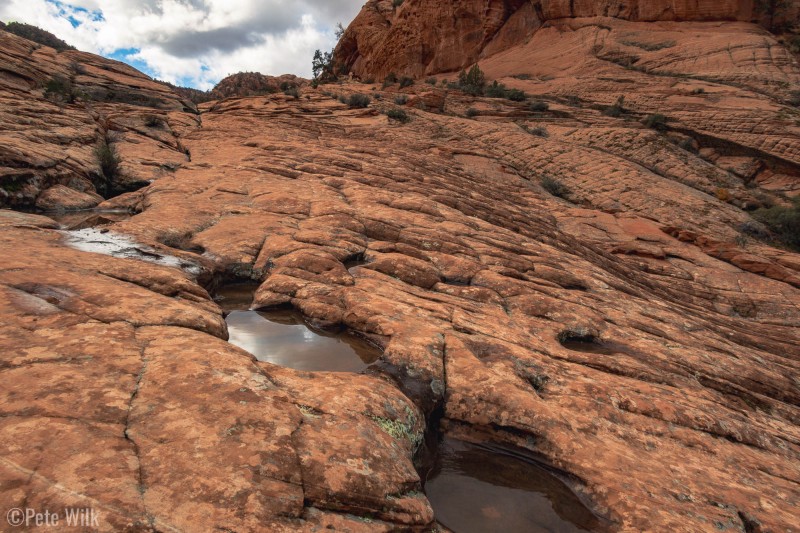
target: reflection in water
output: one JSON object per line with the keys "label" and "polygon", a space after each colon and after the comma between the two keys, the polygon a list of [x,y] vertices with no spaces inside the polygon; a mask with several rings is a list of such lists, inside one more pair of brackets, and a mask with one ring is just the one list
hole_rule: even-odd
{"label": "reflection in water", "polygon": [[257,312],[253,311],[232,311],[226,318],[229,334],[229,342],[251,353],[259,360],[300,370],[318,371],[359,372],[365,369],[379,358],[380,351],[368,343],[348,333],[332,334],[311,330],[297,313],[290,311]]}
{"label": "reflection in water", "polygon": [[435,464],[425,484],[425,491],[433,507],[437,520],[455,533],[480,533],[492,531],[536,533],[543,532],[566,533],[597,530],[600,522],[578,499],[566,485],[543,468],[518,458],[446,437],[441,444]]}
{"label": "reflection in water", "polygon": [[214,293],[214,300],[226,313],[234,311],[244,311],[249,310],[253,302],[255,293],[260,284],[253,282],[244,282],[225,285],[217,289]]}
{"label": "reflection in water", "polygon": [[45,215],[59,223],[63,229],[72,230],[79,230],[88,228],[92,228],[117,222],[130,218],[131,214],[127,211],[97,210],[88,210],[84,211],[78,211],[58,213],[45,213]]}

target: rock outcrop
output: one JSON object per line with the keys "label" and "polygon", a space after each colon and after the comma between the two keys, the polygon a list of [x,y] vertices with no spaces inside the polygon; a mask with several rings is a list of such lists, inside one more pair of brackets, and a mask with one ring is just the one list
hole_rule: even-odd
{"label": "rock outcrop", "polygon": [[232,97],[243,97],[276,93],[288,88],[296,88],[308,84],[307,80],[291,75],[285,75],[277,77],[264,75],[260,73],[247,72],[234,74],[223,79],[210,91],[210,96],[214,99],[222,99]]}
{"label": "rock outcrop", "polygon": [[[369,0],[355,20],[347,29],[335,51],[336,60],[346,70],[363,79],[382,79],[391,73],[416,77],[458,70],[470,66],[480,59],[525,42],[541,27],[562,19],[599,17],[638,22],[675,21],[743,21],[760,20],[764,14],[749,0],[636,0],[625,2],[614,0],[458,0],[434,3],[423,0],[406,0],[398,6],[391,0]],[[797,6],[793,4],[781,10],[778,18],[797,18]]]}
{"label": "rock outcrop", "polygon": [[[102,229],[135,240],[149,256],[174,256],[178,268],[72,250],[48,217],[0,211],[0,494],[1,507],[99,507],[103,530],[425,530],[436,520],[413,464],[424,428],[479,442],[512,447],[556,469],[611,531],[789,531],[796,527],[800,490],[800,255],[762,240],[767,231],[746,211],[800,192],[800,116],[788,101],[800,78],[797,61],[768,34],[749,22],[640,22],[607,17],[551,20],[525,41],[488,55],[480,64],[489,76],[528,94],[525,102],[483,97],[420,82],[410,87],[349,83],[302,88],[299,100],[281,93],[203,103],[196,113],[182,110],[179,99],[158,114],[169,127],[144,127],[146,109],[117,102],[93,104],[110,125],[126,171],[154,182],[100,204],[135,214]],[[262,362],[228,343],[222,312],[206,292],[222,279],[257,280],[256,307],[292,306],[317,325],[350,329],[382,345],[382,358],[363,375],[300,372]],[[89,170],[99,123],[79,104],[48,105],[23,76],[33,64],[40,80],[62,70],[60,55],[3,37],[0,99],[58,117],[59,135],[27,114],[1,116],[13,133],[0,132],[20,161],[68,139],[74,154],[46,164],[7,166],[2,171],[73,177]],[[373,98],[365,109],[341,103],[355,93]],[[663,113],[663,129],[646,128],[641,119]],[[419,3],[407,0],[398,10],[413,13]],[[369,3],[377,14],[391,2]]]}
{"label": "rock outcrop", "polygon": [[[0,206],[33,207],[43,192],[53,186],[62,185],[83,193],[94,194],[99,189],[122,191],[129,190],[150,182],[187,161],[188,157],[173,131],[174,122],[187,121],[197,123],[193,103],[183,99],[170,88],[151,79],[127,65],[90,54],[71,50],[58,51],[0,30],[1,67],[0,72]],[[104,176],[97,148],[109,144],[117,151],[121,162],[119,172],[112,176]]]}

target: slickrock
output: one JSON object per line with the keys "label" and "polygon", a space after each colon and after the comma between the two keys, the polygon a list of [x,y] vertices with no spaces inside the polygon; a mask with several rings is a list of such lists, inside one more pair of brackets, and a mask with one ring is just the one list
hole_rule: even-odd
{"label": "slickrock", "polygon": [[[672,22],[679,15],[664,14],[550,20],[530,37],[480,61],[487,74],[548,104],[547,110],[524,102],[475,97],[419,81],[411,88],[350,82],[302,89],[299,99],[277,94],[208,102],[195,113],[164,109],[169,128],[152,133],[126,103],[97,104],[119,135],[115,143],[128,172],[153,183],[100,205],[130,210],[135,216],[105,227],[155,251],[202,267],[200,273],[73,250],[45,217],[0,211],[0,406],[0,501],[5,507],[88,504],[101,509],[104,529],[202,530],[424,530],[436,520],[412,463],[428,424],[463,439],[513,447],[553,467],[611,531],[790,531],[797,526],[800,488],[800,255],[742,235],[743,226],[761,228],[744,209],[800,190],[797,114],[784,100],[800,81],[797,63],[768,33],[747,22]],[[300,372],[260,362],[229,344],[221,310],[203,289],[233,278],[257,280],[256,307],[293,306],[315,324],[353,330],[381,344],[382,358],[363,375]],[[86,175],[98,125],[80,104],[48,107],[66,121],[86,163],[74,175]],[[655,111],[668,116],[667,132],[645,128],[640,120]],[[388,17],[392,2],[369,2],[360,17]],[[338,96],[372,95],[369,109],[350,109]],[[421,2],[406,0],[392,17],[422,16]],[[36,176],[55,176],[71,158],[36,166]],[[30,90],[3,85],[0,98],[21,102]],[[361,72],[377,79],[397,66],[388,60]],[[622,94],[626,98],[620,118],[602,114]],[[18,135],[19,154],[34,139],[33,128]],[[391,120],[384,113],[402,106],[410,121]],[[583,9],[592,3],[551,3],[540,7]],[[475,24],[504,21],[490,9]],[[37,53],[0,33],[29,59]],[[27,97],[32,108],[45,109],[42,99]],[[169,161],[169,169],[152,175],[159,161]],[[392,103],[401,91],[413,105]],[[635,51],[638,59],[630,64],[618,58]],[[697,3],[722,9],[739,3]],[[688,18],[717,18],[712,10]],[[374,38],[385,29],[374,21]]]}

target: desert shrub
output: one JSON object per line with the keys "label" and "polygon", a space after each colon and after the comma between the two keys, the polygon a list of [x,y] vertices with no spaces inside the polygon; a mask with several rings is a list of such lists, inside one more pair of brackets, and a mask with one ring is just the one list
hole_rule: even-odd
{"label": "desert shrub", "polygon": [[361,94],[352,94],[347,101],[347,105],[351,108],[365,108],[369,106],[371,100],[369,96]]}
{"label": "desert shrub", "polygon": [[532,135],[541,137],[545,138],[549,136],[548,132],[547,132],[546,128],[540,126],[538,127],[524,127],[525,131]]}
{"label": "desert shrub", "polygon": [[390,119],[399,121],[405,123],[409,121],[410,119],[408,115],[404,110],[396,108],[388,110],[387,115]]}
{"label": "desert shrub", "polygon": [[764,224],[780,241],[796,250],[800,250],[800,196],[797,196],[792,199],[792,205],[788,207],[784,206],[776,206],[769,208],[759,209],[753,213],[753,217],[758,221]]}
{"label": "desert shrub", "polygon": [[620,96],[616,102],[612,105],[607,107],[602,111],[604,115],[611,117],[617,118],[622,116],[625,112],[624,103],[624,96]]}
{"label": "desert shrub", "polygon": [[283,93],[287,96],[291,97],[294,99],[298,99],[300,95],[298,90],[297,87],[292,86],[283,90]]}
{"label": "desert shrub", "polygon": [[339,102],[346,105],[348,104],[348,100],[346,96],[344,95],[340,95],[338,98]]}
{"label": "desert shrub", "polygon": [[400,105],[404,105],[407,103],[408,99],[409,98],[405,95],[400,95],[396,97],[395,98],[395,104]]}
{"label": "desert shrub", "polygon": [[468,72],[464,70],[459,74],[457,87],[467,94],[473,96],[482,96],[484,93],[486,85],[485,75],[476,63]]}
{"label": "desert shrub", "polygon": [[479,111],[477,109],[473,108],[469,108],[465,113],[465,117],[472,118],[478,115],[479,115]]}
{"label": "desert shrub", "polygon": [[691,153],[696,153],[698,152],[697,148],[693,139],[689,137],[684,137],[676,142],[677,146]]}
{"label": "desert shrub", "polygon": [[693,89],[691,92],[692,95],[700,95],[705,93],[705,89],[703,88],[695,88],[697,89]]}
{"label": "desert shrub", "polygon": [[45,88],[44,97],[52,102],[63,103],[74,103],[76,97],[76,93],[70,80],[61,76],[57,75],[47,81]]}
{"label": "desert shrub", "polygon": [[335,81],[336,77],[334,70],[334,63],[333,52],[322,52],[321,50],[317,49],[312,59],[312,69],[313,79],[320,83]]}
{"label": "desert shrub", "polygon": [[102,183],[98,184],[97,188],[99,193],[104,196],[109,196],[120,175],[120,171],[121,159],[107,135],[95,148],[95,156],[100,169],[100,173],[103,179]]}
{"label": "desert shrub", "polygon": [[565,199],[569,197],[571,193],[568,187],[561,182],[561,181],[549,176],[544,176],[540,182],[541,186],[549,193],[554,196]]}
{"label": "desert shrub", "polygon": [[521,80],[528,80],[532,79],[532,76],[529,74],[521,73],[523,74],[516,74],[512,76],[513,78]]}
{"label": "desert shrub", "polygon": [[156,129],[160,129],[164,127],[164,122],[162,118],[156,115],[149,114],[144,116],[144,123],[146,127]]}
{"label": "desert shrub", "polygon": [[487,87],[486,86],[484,93],[486,97],[493,98],[504,98],[506,90],[504,86],[500,84],[496,81],[495,81]]}
{"label": "desert shrub", "polygon": [[395,8],[400,7],[403,3],[404,0],[393,0],[392,4],[393,8]]}
{"label": "desert shrub", "polygon": [[567,104],[573,107],[577,107],[581,105],[582,101],[581,98],[576,95],[567,95],[566,100]]}
{"label": "desert shrub", "polygon": [[664,131],[667,127],[667,117],[660,113],[657,113],[646,116],[642,123],[648,128],[654,129],[660,131]]}
{"label": "desert shrub", "polygon": [[433,86],[435,86],[438,82],[437,78],[433,77],[431,77],[426,79],[426,84]]}
{"label": "desert shrub", "polygon": [[383,83],[383,87],[384,89],[398,82],[398,80],[397,76],[394,72],[390,72],[384,79]]}
{"label": "desert shrub", "polygon": [[520,102],[525,101],[526,95],[523,90],[515,89],[509,89],[506,93],[505,97],[512,101]]}
{"label": "desert shrub", "polygon": [[800,90],[796,90],[791,92],[789,97],[787,101],[789,104],[795,107],[800,107]]}
{"label": "desert shrub", "polygon": [[535,112],[545,112],[549,110],[549,106],[546,102],[540,101],[533,101],[529,106],[530,111]]}
{"label": "desert shrub", "polygon": [[403,76],[399,81],[399,85],[401,89],[414,85],[414,81],[412,78]]}

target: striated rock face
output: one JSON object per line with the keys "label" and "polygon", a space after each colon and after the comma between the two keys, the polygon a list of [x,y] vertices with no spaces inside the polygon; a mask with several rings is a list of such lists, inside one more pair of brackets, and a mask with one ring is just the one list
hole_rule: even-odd
{"label": "striated rock face", "polygon": [[221,99],[231,97],[239,97],[259,95],[274,93],[281,91],[283,87],[300,87],[306,84],[307,80],[298,77],[293,75],[285,75],[277,77],[264,75],[259,73],[239,73],[227,77],[220,81],[209,94],[214,99]]}
{"label": "striated rock face", "polygon": [[[173,131],[182,121],[197,122],[197,118],[188,112],[195,105],[183,99],[167,86],[156,82],[125,64],[78,51],[58,51],[0,30],[1,67],[0,72],[0,206],[32,207],[44,191],[57,184],[91,195],[106,183],[96,151],[106,141],[117,150],[121,161],[119,174],[113,177],[112,187],[116,190],[135,188],[156,179],[185,162],[188,158]],[[71,204],[60,205],[51,201],[52,195],[38,203],[49,208],[71,208]]]}
{"label": "striated rock face", "polygon": [[[526,42],[543,24],[560,19],[587,17],[609,17],[631,21],[749,21],[760,17],[750,0],[645,0],[622,1],[614,0],[451,0],[443,2],[430,2],[423,0],[406,0],[398,7],[394,7],[392,0],[370,0],[347,30],[336,48],[335,57],[345,68],[362,79],[374,78],[382,79],[391,72],[414,77],[462,69],[493,53]],[[793,7],[786,12],[793,18],[798,11]]]}
{"label": "striated rock face", "polygon": [[[746,22],[640,22],[607,17],[552,20],[533,35],[480,61],[488,76],[527,93],[527,102],[476,97],[419,82],[403,89],[354,82],[303,89],[299,100],[279,94],[208,102],[196,114],[177,108],[160,112],[167,126],[146,126],[143,108],[119,102],[99,103],[127,172],[142,176],[160,169],[150,185],[100,204],[136,214],[99,230],[135,240],[148,255],[173,255],[179,268],[76,251],[47,217],[0,210],[0,508],[100,507],[102,530],[367,531],[426,530],[436,521],[414,466],[423,429],[530,455],[558,471],[610,531],[792,531],[800,501],[800,255],[751,236],[767,231],[747,211],[800,193],[800,114],[789,102],[800,75],[796,60],[761,28]],[[206,292],[225,279],[257,281],[256,307],[292,306],[315,325],[349,329],[381,343],[382,358],[363,375],[302,372],[263,363],[228,343],[222,312]],[[53,52],[31,50],[8,36],[0,97],[24,112],[1,115],[12,133],[0,132],[20,164],[3,170],[52,177],[89,163],[99,127],[88,110],[72,104],[50,106],[19,80],[32,64],[43,80],[62,67]],[[371,95],[370,107],[351,110],[339,96]],[[42,158],[68,143],[70,155],[33,167],[34,156]],[[665,116],[664,131],[646,128],[642,119],[657,112]],[[409,121],[389,119],[386,113],[400,107]]]}

